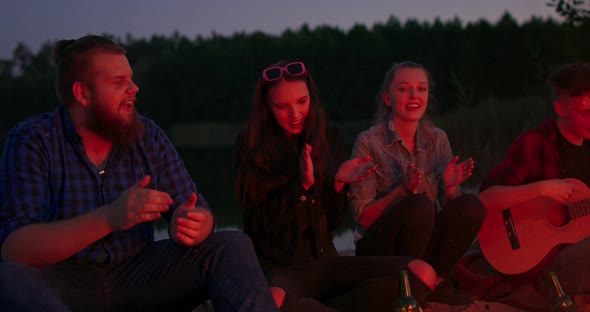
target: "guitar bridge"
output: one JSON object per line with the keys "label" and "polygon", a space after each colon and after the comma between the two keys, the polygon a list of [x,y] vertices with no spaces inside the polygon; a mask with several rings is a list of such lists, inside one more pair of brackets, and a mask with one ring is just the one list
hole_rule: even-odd
{"label": "guitar bridge", "polygon": [[516,230],[513,220],[511,212],[508,208],[502,211],[502,212],[505,229],[511,246],[512,250],[520,249],[520,244]]}

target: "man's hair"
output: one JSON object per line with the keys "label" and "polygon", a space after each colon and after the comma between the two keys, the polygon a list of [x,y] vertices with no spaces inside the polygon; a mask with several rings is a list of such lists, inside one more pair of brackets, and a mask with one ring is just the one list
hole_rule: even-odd
{"label": "man's hair", "polygon": [[75,82],[83,80],[88,72],[92,53],[98,50],[108,52],[125,54],[125,48],[111,40],[100,36],[92,35],[88,35],[78,39],[64,40],[58,41],[55,47],[54,54],[54,59],[56,66],[56,74],[55,87],[57,95],[61,103],[67,106],[75,101],[72,91],[72,86]]}
{"label": "man's hair", "polygon": [[554,98],[558,99],[563,96],[579,96],[590,91],[590,64],[583,62],[575,62],[577,63],[568,64],[557,69],[550,74],[549,79],[549,83],[552,89]]}

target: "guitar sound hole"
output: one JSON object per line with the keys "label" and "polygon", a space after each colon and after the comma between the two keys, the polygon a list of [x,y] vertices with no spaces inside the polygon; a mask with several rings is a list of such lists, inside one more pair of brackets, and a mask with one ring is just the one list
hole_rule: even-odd
{"label": "guitar sound hole", "polygon": [[558,204],[554,204],[549,207],[547,211],[547,219],[549,223],[550,224],[554,226],[559,227],[563,226],[569,223],[570,219],[570,218],[566,210],[566,209],[565,205]]}

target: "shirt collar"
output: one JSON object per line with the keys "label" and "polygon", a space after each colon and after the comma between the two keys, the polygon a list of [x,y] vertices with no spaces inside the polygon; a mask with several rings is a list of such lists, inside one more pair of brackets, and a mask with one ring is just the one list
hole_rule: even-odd
{"label": "shirt collar", "polygon": [[[395,124],[391,118],[386,121],[387,125],[386,138],[385,145],[388,146],[393,144],[397,142],[401,142],[401,138],[398,132]],[[425,135],[422,122],[420,122],[416,132],[416,145],[415,150],[427,150],[428,146],[428,141]]]}
{"label": "shirt collar", "polygon": [[81,137],[77,133],[70,116],[65,106],[66,105],[60,104],[57,109],[59,115],[60,115],[63,126],[65,138],[73,143],[78,143],[81,141]]}

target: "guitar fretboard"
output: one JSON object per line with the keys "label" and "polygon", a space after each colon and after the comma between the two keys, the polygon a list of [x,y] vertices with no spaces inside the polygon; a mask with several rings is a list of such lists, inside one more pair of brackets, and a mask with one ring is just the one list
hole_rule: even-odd
{"label": "guitar fretboard", "polygon": [[574,202],[567,205],[566,208],[570,217],[573,219],[585,216],[590,214],[590,199],[585,199],[578,201]]}

